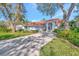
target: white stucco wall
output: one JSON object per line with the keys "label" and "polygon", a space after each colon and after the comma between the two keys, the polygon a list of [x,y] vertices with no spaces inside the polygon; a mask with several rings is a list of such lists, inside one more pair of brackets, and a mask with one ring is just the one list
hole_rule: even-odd
{"label": "white stucco wall", "polygon": [[26,30],[26,28],[22,25],[16,25],[16,30],[20,30],[21,29]]}
{"label": "white stucco wall", "polygon": [[39,27],[33,26],[35,27],[28,27],[28,30],[39,30],[41,28]]}

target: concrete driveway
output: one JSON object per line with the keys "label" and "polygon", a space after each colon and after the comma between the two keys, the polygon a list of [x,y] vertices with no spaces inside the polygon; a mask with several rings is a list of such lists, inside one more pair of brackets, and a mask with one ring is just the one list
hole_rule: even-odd
{"label": "concrete driveway", "polygon": [[20,37],[8,40],[6,40],[0,41],[0,56],[39,56],[39,52],[40,48],[52,40],[54,37],[52,33],[47,33],[41,34],[43,33],[38,33],[36,34],[35,34],[27,36]]}

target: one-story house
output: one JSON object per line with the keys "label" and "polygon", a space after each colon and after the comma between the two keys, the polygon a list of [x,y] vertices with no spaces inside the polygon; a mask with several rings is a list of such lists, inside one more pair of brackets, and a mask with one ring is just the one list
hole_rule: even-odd
{"label": "one-story house", "polygon": [[22,25],[16,25],[16,31],[19,30],[26,30],[26,28]]}
{"label": "one-story house", "polygon": [[37,22],[29,22],[25,24],[24,23],[24,27],[28,28],[26,29],[28,30],[32,30],[45,31],[49,31],[54,30],[54,29],[59,27],[63,21],[63,20],[56,18],[57,19],[44,20]]}
{"label": "one-story house", "polygon": [[20,30],[21,29],[30,31],[31,30],[46,31],[50,31],[54,30],[54,29],[59,27],[63,21],[63,20],[56,18],[57,19],[44,20],[36,22],[30,22],[26,23],[23,25],[16,25],[16,30]]}

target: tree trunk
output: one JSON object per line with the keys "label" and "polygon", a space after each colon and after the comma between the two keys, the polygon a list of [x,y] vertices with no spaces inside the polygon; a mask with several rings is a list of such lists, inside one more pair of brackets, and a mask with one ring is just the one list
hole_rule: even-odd
{"label": "tree trunk", "polygon": [[9,11],[7,7],[5,5],[6,10],[8,14],[8,18],[10,22],[10,26],[12,30],[13,33],[17,32],[16,31],[14,22],[13,22]]}
{"label": "tree trunk", "polygon": [[69,20],[68,17],[70,17],[66,15],[68,14],[64,14],[63,16],[64,22],[64,28],[65,30],[69,30],[70,28],[68,20]]}
{"label": "tree trunk", "polygon": [[14,23],[12,22],[10,22],[10,26],[12,30],[12,33],[15,33],[16,32],[16,28]]}
{"label": "tree trunk", "polygon": [[71,14],[75,6],[75,3],[71,3],[70,8],[69,6],[68,12],[65,10],[63,4],[58,4],[60,7],[63,13],[63,20],[65,20],[64,25],[64,29],[69,30],[70,29],[69,24],[68,22]]}
{"label": "tree trunk", "polygon": [[63,27],[67,30],[69,30],[70,29],[69,22],[68,22],[71,14],[75,6],[75,3],[72,3],[68,11],[68,14],[66,11],[66,15],[63,16],[65,16],[64,21],[65,19],[65,25],[64,26],[66,27]]}
{"label": "tree trunk", "polygon": [[65,30],[69,30],[70,28],[69,24],[66,20],[64,23],[64,28]]}
{"label": "tree trunk", "polygon": [[64,24],[64,28],[65,30],[69,30],[70,29],[68,20],[70,20],[68,18],[70,17],[66,15],[69,15],[67,13],[63,13]]}

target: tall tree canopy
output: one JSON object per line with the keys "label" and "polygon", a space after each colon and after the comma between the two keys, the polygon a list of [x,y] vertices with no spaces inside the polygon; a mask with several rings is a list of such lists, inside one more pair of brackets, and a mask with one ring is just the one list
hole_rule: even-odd
{"label": "tall tree canopy", "polygon": [[17,3],[15,8],[16,12],[16,18],[17,20],[15,21],[24,21],[25,15],[26,10],[24,4],[20,3],[18,5]]}
{"label": "tall tree canopy", "polygon": [[15,22],[18,21],[16,22],[24,20],[24,12],[25,8],[24,10],[24,5],[19,3],[15,4],[2,3],[0,5],[0,11],[2,15],[3,13],[4,18],[10,21],[10,25],[13,33],[14,32],[16,31],[15,28]]}
{"label": "tall tree canopy", "polygon": [[58,8],[59,8],[57,4],[47,3],[38,3],[37,5],[37,9],[45,15],[53,17],[51,16],[54,16]]}
{"label": "tall tree canopy", "polygon": [[37,9],[41,12],[46,15],[53,16],[54,16],[56,12],[57,12],[60,8],[63,13],[63,17],[62,15],[63,19],[64,21],[65,19],[65,21],[64,25],[65,29],[69,29],[68,21],[70,17],[72,12],[76,5],[75,3],[71,3],[69,8],[67,9],[69,10],[65,10],[64,5],[66,4],[62,3],[40,3],[42,4],[38,3],[37,5]]}

